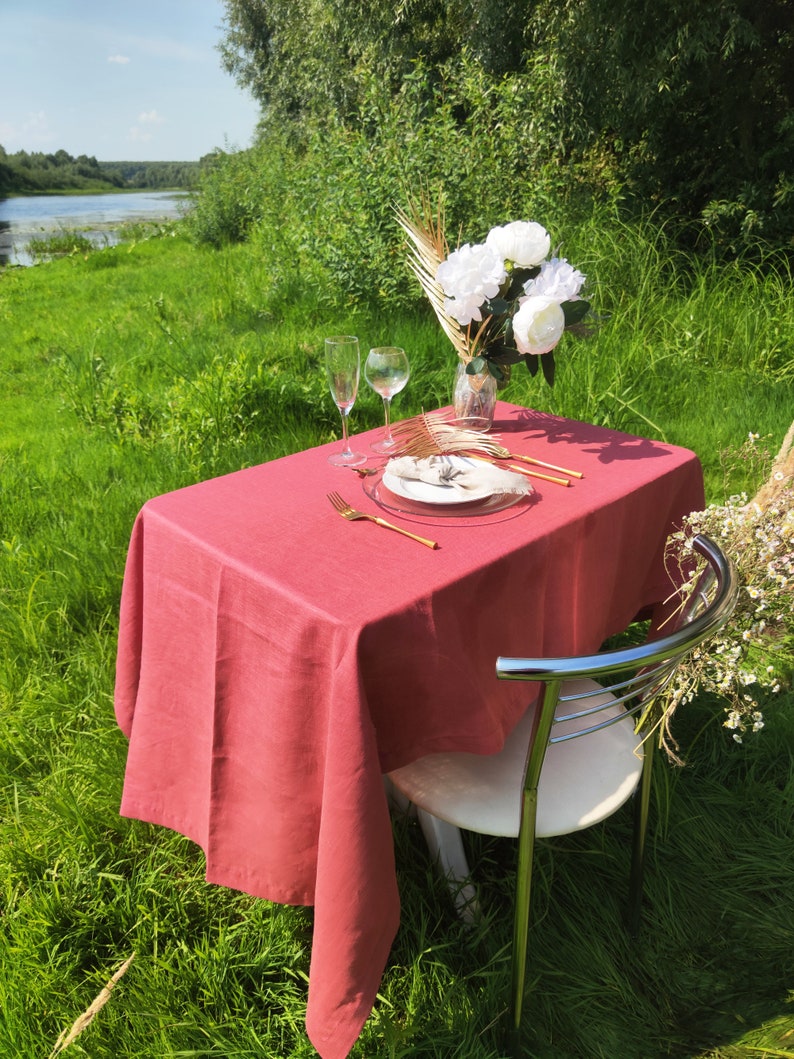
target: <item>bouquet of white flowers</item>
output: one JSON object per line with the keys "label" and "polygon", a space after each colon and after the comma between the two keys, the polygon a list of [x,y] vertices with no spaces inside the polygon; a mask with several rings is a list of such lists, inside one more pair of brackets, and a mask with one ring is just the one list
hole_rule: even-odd
{"label": "bouquet of white flowers", "polygon": [[554,350],[566,330],[587,330],[583,323],[590,310],[590,303],[580,295],[586,278],[565,259],[550,255],[551,239],[544,226],[532,221],[517,221],[491,228],[483,244],[467,243],[450,252],[444,232],[443,209],[434,221],[426,199],[419,208],[411,206],[408,212],[397,209],[398,220],[414,247],[409,263],[431,303],[442,326],[471,376],[487,372],[502,386],[508,381],[512,366],[523,361],[533,376],[541,369],[550,386],[554,381]]}

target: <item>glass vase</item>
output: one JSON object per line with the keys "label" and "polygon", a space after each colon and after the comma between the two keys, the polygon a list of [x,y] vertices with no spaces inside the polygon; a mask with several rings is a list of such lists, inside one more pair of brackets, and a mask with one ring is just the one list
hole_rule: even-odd
{"label": "glass vase", "polygon": [[458,426],[485,433],[492,427],[497,396],[497,381],[489,372],[474,374],[467,374],[465,364],[459,360],[456,369],[453,397],[454,416]]}

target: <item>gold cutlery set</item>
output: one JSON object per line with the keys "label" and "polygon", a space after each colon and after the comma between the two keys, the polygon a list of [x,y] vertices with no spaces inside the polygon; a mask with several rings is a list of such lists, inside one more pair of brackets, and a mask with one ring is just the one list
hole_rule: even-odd
{"label": "gold cutlery set", "polygon": [[[420,459],[437,455],[454,454],[465,456],[498,466],[510,461],[507,465],[513,471],[565,487],[570,486],[570,478],[582,479],[583,473],[528,456],[512,453],[493,436],[489,437],[474,431],[457,427],[438,413],[424,413],[394,427],[393,434],[399,453]],[[430,548],[438,548],[437,542],[418,536],[379,517],[356,510],[336,492],[328,493],[329,500],[337,512],[350,521],[363,519],[400,533]],[[352,466],[352,470],[362,478],[377,473],[378,469]],[[555,476],[544,472],[555,471]]]}

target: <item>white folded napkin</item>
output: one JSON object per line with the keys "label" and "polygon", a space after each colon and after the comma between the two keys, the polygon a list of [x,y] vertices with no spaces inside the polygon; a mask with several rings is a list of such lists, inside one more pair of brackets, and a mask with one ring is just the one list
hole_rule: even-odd
{"label": "white folded napkin", "polygon": [[454,458],[437,455],[420,459],[408,456],[398,457],[388,460],[387,471],[396,477],[408,480],[416,480],[433,485],[448,486],[463,492],[470,491],[485,495],[488,491],[526,495],[534,490],[525,476],[495,466],[486,462],[459,457]]}

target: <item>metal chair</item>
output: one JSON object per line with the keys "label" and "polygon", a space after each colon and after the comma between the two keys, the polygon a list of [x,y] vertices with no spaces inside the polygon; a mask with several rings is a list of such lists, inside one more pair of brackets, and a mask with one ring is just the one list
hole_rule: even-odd
{"label": "metal chair", "polygon": [[647,733],[652,707],[684,658],[714,635],[731,616],[739,591],[733,566],[711,539],[699,536],[693,540],[693,548],[707,563],[689,600],[676,617],[670,633],[638,645],[572,658],[498,658],[495,671],[500,679],[532,681],[540,684],[540,694],[497,755],[442,753],[428,756],[388,774],[399,795],[414,804],[430,849],[447,877],[460,913],[467,919],[477,913],[477,900],[458,829],[519,838],[512,957],[511,1029],[517,1041],[522,1016],[535,839],[560,835],[592,826],[618,810],[636,792],[627,923],[632,934],[639,928],[652,767],[655,738]]}

